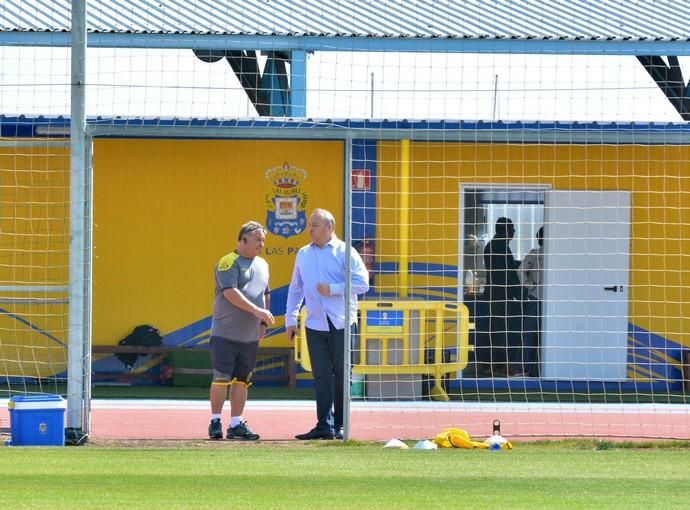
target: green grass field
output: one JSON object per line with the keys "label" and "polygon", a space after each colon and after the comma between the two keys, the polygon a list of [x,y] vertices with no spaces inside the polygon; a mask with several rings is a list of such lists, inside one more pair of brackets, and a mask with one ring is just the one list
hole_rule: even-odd
{"label": "green grass field", "polygon": [[383,449],[381,445],[331,442],[258,444],[214,443],[181,444],[173,448],[89,446],[58,448],[4,448],[0,454],[0,508],[202,508],[275,509],[284,508],[421,509],[433,508],[522,509],[586,509],[687,508],[690,495],[690,451],[686,443],[649,444],[635,447],[590,441],[517,444],[513,451],[446,450],[428,451]]}

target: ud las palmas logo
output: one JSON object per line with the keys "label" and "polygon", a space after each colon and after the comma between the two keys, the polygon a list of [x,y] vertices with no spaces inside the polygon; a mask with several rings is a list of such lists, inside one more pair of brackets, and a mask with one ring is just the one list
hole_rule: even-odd
{"label": "ud las palmas logo", "polygon": [[286,161],[282,166],[269,169],[265,172],[265,176],[271,183],[271,192],[266,194],[267,217],[266,222],[268,230],[272,233],[287,238],[298,234],[305,230],[306,220],[307,195],[300,186],[301,182],[307,177],[307,172],[302,169],[290,166]]}

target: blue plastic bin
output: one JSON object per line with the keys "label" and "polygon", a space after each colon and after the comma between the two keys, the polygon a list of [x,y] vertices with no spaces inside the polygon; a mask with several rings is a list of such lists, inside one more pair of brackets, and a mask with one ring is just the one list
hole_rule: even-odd
{"label": "blue plastic bin", "polygon": [[66,403],[62,397],[58,395],[43,394],[45,395],[12,396],[8,403],[10,418],[11,446],[65,446],[65,411]]}

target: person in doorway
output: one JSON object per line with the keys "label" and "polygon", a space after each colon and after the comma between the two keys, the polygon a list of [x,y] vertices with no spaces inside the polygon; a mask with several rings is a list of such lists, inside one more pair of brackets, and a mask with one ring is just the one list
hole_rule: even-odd
{"label": "person in doorway", "polygon": [[525,374],[534,377],[539,377],[539,351],[541,327],[541,316],[543,289],[543,276],[544,258],[543,253],[544,229],[543,225],[538,231],[536,237],[538,246],[530,251],[523,261],[520,267],[520,276],[527,295],[523,309],[524,318],[523,325],[523,370]]}
{"label": "person in doorway", "polygon": [[[309,218],[308,227],[311,243],[301,248],[297,253],[291,282],[289,286],[285,318],[287,338],[292,341],[296,332],[297,318],[302,302],[306,307],[306,341],[313,371],[317,420],[316,426],[309,431],[295,436],[298,440],[321,439],[343,439],[343,402],[345,379],[344,367],[345,355],[345,327],[349,327],[352,337],[356,332],[357,296],[366,293],[369,288],[369,274],[358,252],[335,236],[335,220],[332,214],[324,209],[315,209]],[[350,296],[345,296],[346,266],[349,262],[351,270]],[[345,324],[346,303],[350,305],[349,324]]]}
{"label": "person in doorway", "polygon": [[523,290],[518,273],[519,263],[514,257],[510,248],[510,241],[514,238],[515,228],[511,219],[502,216],[496,221],[494,238],[486,245],[484,252],[484,262],[486,273],[486,281],[483,298],[488,304],[488,324],[489,344],[483,356],[478,356],[478,373],[487,373],[493,377],[504,377],[510,375],[512,371],[518,370],[519,362],[520,330],[516,323],[519,319]]}
{"label": "person in doorway", "polygon": [[258,440],[259,435],[251,431],[242,417],[260,340],[264,336],[267,325],[275,323],[270,308],[269,268],[267,262],[259,256],[264,246],[267,233],[261,224],[251,221],[242,226],[239,232],[237,249],[221,258],[215,269],[215,291],[210,342],[210,350],[213,372],[213,378],[210,390],[211,419],[208,431],[210,439],[223,439],[221,416],[223,405],[228,396],[228,386],[231,411],[231,419],[225,438],[235,440]]}
{"label": "person in doorway", "polygon": [[369,286],[373,289],[374,283],[374,275],[375,253],[375,248],[374,241],[367,239],[363,239],[352,244],[360,255],[365,266],[369,274]]}

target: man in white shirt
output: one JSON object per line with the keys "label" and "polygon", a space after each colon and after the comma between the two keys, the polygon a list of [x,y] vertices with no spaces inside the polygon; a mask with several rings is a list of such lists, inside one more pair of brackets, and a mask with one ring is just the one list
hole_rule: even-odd
{"label": "man in white shirt", "polygon": [[520,267],[520,275],[523,285],[527,290],[530,297],[541,302],[542,296],[543,274],[543,240],[544,228],[542,225],[537,233],[537,239],[538,247],[531,250],[522,263]]}
{"label": "man in white shirt", "polygon": [[360,256],[354,248],[348,246],[335,235],[335,220],[332,214],[324,209],[315,209],[309,219],[308,227],[311,243],[301,248],[297,254],[292,278],[288,292],[286,311],[286,333],[291,342],[294,337],[298,314],[303,301],[307,310],[306,325],[307,345],[312,366],[317,410],[317,425],[307,433],[295,435],[296,439],[342,439],[345,353],[345,277],[347,260],[351,265],[351,280],[349,301],[350,311],[350,331],[353,336],[356,331],[357,309],[357,295],[366,293],[369,288],[369,274]]}
{"label": "man in white shirt", "polygon": [[523,365],[522,370],[527,376],[539,377],[539,350],[541,331],[541,318],[543,287],[543,275],[544,263],[543,246],[544,226],[537,231],[537,239],[538,247],[531,250],[520,265],[520,275],[523,285],[528,292],[527,298],[523,304]]}

